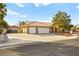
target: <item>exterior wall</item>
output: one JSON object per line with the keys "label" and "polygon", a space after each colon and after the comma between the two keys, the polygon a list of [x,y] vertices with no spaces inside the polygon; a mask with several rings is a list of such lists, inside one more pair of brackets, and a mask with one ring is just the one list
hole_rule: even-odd
{"label": "exterior wall", "polygon": [[[27,33],[27,34],[42,34],[42,33],[39,33],[39,28],[42,28],[45,29],[45,28],[50,28],[48,29],[49,33],[52,33],[52,28],[51,27],[24,27],[24,28],[22,28],[23,33]],[[34,31],[34,33],[31,33],[32,31]],[[41,29],[42,32],[42,29]],[[43,30],[44,31],[44,30]],[[30,31],[31,31],[31,32]]]}
{"label": "exterior wall", "polygon": [[25,33],[25,29],[23,27],[22,29],[23,33]]}
{"label": "exterior wall", "polygon": [[29,27],[27,27],[27,34],[29,34]]}
{"label": "exterior wall", "polygon": [[23,28],[22,29],[23,33],[27,33],[27,27]]}
{"label": "exterior wall", "polygon": [[25,33],[27,33],[27,27],[26,26],[25,30],[26,28]]}
{"label": "exterior wall", "polygon": [[36,27],[36,34],[38,34],[38,27]]}
{"label": "exterior wall", "polygon": [[18,28],[17,32],[19,33],[23,33],[23,29],[22,28]]}
{"label": "exterior wall", "polygon": [[49,29],[51,34],[53,31],[53,27],[50,27]]}

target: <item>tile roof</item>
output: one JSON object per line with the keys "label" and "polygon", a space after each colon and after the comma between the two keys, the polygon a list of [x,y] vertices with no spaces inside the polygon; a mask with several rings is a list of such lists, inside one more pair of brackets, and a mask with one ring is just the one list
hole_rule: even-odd
{"label": "tile roof", "polygon": [[8,27],[10,28],[17,28],[19,26],[13,25],[11,26]]}
{"label": "tile roof", "polygon": [[29,26],[38,27],[51,27],[51,23],[49,22],[31,22],[27,23],[21,27],[27,27],[25,26],[31,27]]}

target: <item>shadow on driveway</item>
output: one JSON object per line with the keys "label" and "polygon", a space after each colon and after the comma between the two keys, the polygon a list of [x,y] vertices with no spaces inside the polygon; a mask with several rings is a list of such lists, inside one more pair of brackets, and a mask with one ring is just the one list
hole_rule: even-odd
{"label": "shadow on driveway", "polygon": [[38,42],[38,44],[34,44],[26,45],[26,44],[15,47],[12,48],[0,49],[0,55],[1,55],[5,56],[4,55],[8,56],[12,55],[13,56],[19,55],[20,56],[79,56],[79,37],[75,39],[65,40],[56,41],[47,43],[48,42]]}

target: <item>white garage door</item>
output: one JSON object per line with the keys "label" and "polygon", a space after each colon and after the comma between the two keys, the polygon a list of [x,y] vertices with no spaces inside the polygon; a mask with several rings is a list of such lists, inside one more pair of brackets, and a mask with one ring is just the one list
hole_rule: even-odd
{"label": "white garage door", "polygon": [[29,33],[31,34],[35,34],[36,32],[36,28],[34,27],[29,27]]}
{"label": "white garage door", "polygon": [[38,28],[38,32],[39,34],[44,33],[49,33],[49,28]]}

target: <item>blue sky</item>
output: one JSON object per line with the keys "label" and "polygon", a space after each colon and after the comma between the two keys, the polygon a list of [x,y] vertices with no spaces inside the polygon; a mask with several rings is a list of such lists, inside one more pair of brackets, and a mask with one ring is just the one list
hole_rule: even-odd
{"label": "blue sky", "polygon": [[52,21],[52,17],[59,11],[63,11],[67,13],[71,16],[72,22],[74,24],[79,24],[79,4],[77,3],[22,3],[24,4],[18,3],[7,3],[7,10],[8,8],[7,17],[6,15],[5,20],[11,25],[15,25],[20,21],[40,21],[51,22]]}

